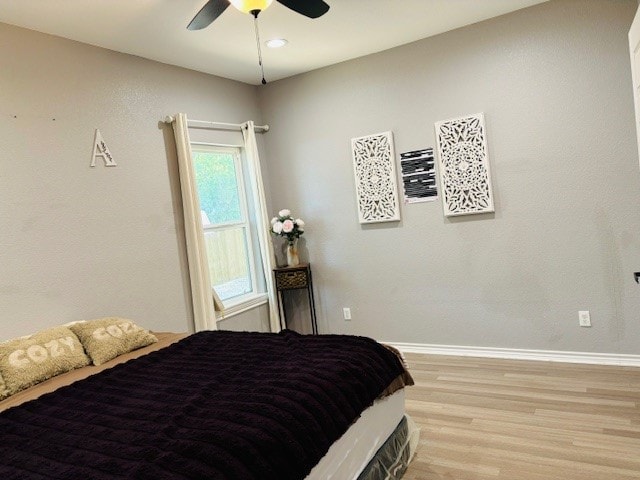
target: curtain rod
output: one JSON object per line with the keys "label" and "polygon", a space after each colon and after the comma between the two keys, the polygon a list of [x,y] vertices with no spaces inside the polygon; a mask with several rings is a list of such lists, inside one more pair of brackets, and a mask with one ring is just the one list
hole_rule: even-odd
{"label": "curtain rod", "polygon": [[[228,123],[220,122],[214,122],[208,121],[187,119],[187,126],[193,128],[211,129],[230,130],[242,130],[243,124]],[[256,132],[260,133],[269,132],[269,125],[264,125],[262,126],[256,125],[254,129]],[[171,124],[176,119],[172,116],[166,116],[163,123]]]}

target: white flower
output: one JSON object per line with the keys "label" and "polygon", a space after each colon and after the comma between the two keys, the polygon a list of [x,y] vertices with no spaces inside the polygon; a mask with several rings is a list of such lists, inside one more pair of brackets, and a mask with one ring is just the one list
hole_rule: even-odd
{"label": "white flower", "polygon": [[294,228],[294,224],[292,220],[288,219],[282,223],[282,230],[284,233],[288,233],[292,232]]}
{"label": "white flower", "polygon": [[271,219],[271,232],[275,235],[286,238],[290,244],[301,236],[304,232],[305,222],[299,218],[294,219],[294,217],[289,209],[283,209],[278,212],[278,216]]}

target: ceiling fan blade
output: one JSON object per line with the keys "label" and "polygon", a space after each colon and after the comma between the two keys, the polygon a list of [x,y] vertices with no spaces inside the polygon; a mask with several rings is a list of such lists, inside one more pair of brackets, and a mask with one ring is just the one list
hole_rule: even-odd
{"label": "ceiling fan blade", "polygon": [[209,0],[195,16],[186,28],[189,30],[199,30],[204,28],[211,24],[215,19],[223,13],[230,4],[227,0]]}
{"label": "ceiling fan blade", "polygon": [[313,19],[313,18],[317,18],[325,14],[331,7],[322,0],[276,0],[280,3],[292,10],[298,13]]}

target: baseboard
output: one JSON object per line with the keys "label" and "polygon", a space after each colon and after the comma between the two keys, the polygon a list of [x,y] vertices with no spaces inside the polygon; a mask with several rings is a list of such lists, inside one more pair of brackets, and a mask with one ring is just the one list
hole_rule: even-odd
{"label": "baseboard", "polygon": [[629,366],[640,367],[640,355],[579,352],[556,351],[546,350],[533,350],[483,347],[458,346],[391,342],[382,342],[395,347],[402,352],[413,353],[479,357],[513,359],[587,364]]}

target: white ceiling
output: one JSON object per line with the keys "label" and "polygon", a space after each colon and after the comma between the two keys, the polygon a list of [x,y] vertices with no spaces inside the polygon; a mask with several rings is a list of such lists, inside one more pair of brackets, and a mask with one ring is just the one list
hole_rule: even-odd
{"label": "white ceiling", "polygon": [[[150,59],[252,84],[260,84],[260,78],[252,17],[229,7],[211,26],[199,31],[187,31],[186,26],[207,0],[0,0],[0,22],[11,24]],[[328,13],[318,19],[312,20],[293,12],[276,1],[258,17],[262,41],[279,37],[288,39],[289,45],[279,49],[262,48],[266,80],[272,81],[390,48],[533,5],[546,0],[325,0],[331,7]]]}

